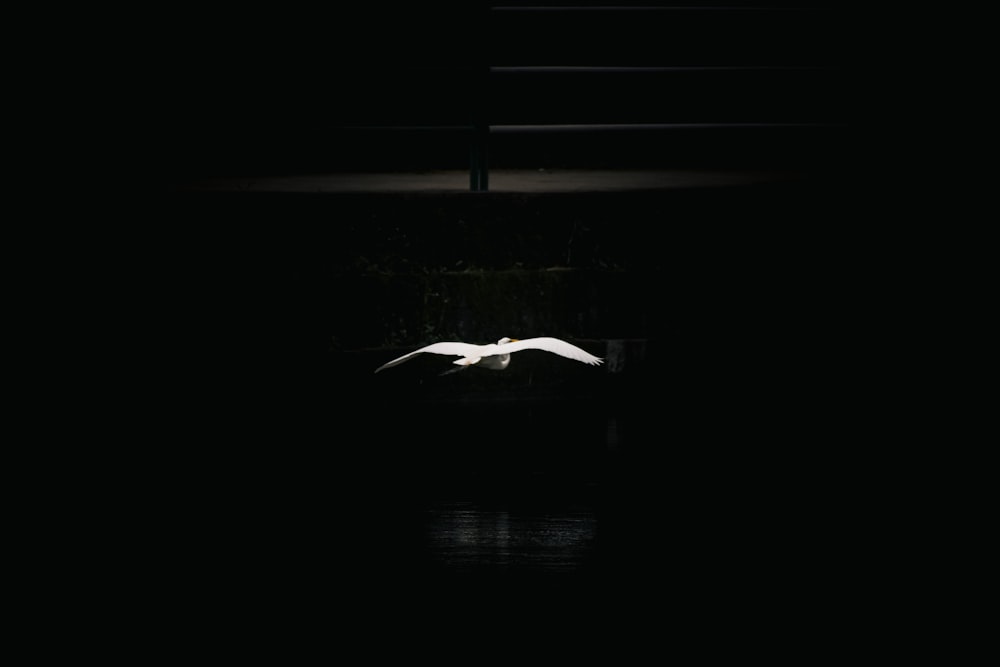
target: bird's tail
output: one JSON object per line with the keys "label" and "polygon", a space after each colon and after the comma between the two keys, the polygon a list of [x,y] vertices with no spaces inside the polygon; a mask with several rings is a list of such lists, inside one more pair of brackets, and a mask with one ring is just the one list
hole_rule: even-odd
{"label": "bird's tail", "polygon": [[451,362],[459,367],[452,369],[443,372],[439,374],[441,376],[459,372],[468,368],[477,363],[481,360],[481,357],[463,357]]}

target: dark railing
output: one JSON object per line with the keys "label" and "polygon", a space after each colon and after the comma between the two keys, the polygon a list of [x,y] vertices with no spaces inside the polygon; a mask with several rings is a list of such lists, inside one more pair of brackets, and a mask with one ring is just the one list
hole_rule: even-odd
{"label": "dark railing", "polygon": [[488,165],[486,145],[496,139],[499,159],[510,159],[509,150],[530,142],[558,146],[577,142],[576,150],[563,151],[565,160],[587,153],[586,143],[611,161],[633,160],[642,165],[689,161],[706,163],[728,151],[726,159],[760,163],[784,155],[793,161],[818,160],[835,143],[848,115],[840,14],[828,8],[790,3],[765,7],[745,3],[722,6],[629,5],[493,6],[483,18],[488,22],[488,68],[479,119],[487,118],[487,129],[478,126],[471,168],[473,189],[486,189]]}
{"label": "dark railing", "polygon": [[[486,17],[489,39],[486,108],[477,115],[488,119],[487,140],[530,134],[532,142],[559,144],[558,135],[572,134],[571,142],[586,143],[618,160],[627,155],[644,165],[684,158],[670,153],[688,143],[688,159],[701,148],[712,154],[713,135],[733,148],[742,142],[732,140],[734,134],[762,137],[744,144],[747,151],[796,148],[800,155],[809,148],[794,144],[805,137],[815,138],[842,127],[846,114],[838,13],[819,6],[730,4],[724,7],[681,5],[511,5],[491,7]],[[472,171],[487,169],[485,159],[473,162]],[[498,158],[509,159],[504,146],[498,146]],[[472,178],[473,184],[486,182],[485,174]]]}
{"label": "dark railing", "polygon": [[209,171],[212,160],[244,170],[369,171],[469,169],[471,191],[488,190],[490,168],[585,167],[641,168],[816,161],[839,143],[848,119],[845,56],[850,45],[843,12],[824,5],[774,2],[765,7],[734,1],[721,8],[690,0],[684,6],[604,3],[491,5],[472,2],[447,10],[412,4],[399,10],[343,8],[328,22],[294,15],[277,27],[263,17],[248,26],[233,26],[228,16],[194,34],[164,43],[161,79],[171,83],[148,105],[165,119],[156,125],[162,152]]}

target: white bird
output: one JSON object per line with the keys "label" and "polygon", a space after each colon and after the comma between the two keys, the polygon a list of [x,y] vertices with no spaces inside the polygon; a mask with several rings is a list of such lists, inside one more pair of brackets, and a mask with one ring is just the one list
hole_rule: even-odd
{"label": "white bird", "polygon": [[580,348],[562,340],[550,337],[540,337],[521,340],[504,337],[495,344],[477,345],[460,342],[440,342],[429,345],[395,359],[376,369],[376,373],[407,361],[422,353],[429,353],[461,357],[452,362],[462,368],[454,370],[461,370],[473,365],[494,370],[503,370],[509,365],[511,353],[529,349],[542,350],[591,365],[600,365],[604,359],[592,355]]}

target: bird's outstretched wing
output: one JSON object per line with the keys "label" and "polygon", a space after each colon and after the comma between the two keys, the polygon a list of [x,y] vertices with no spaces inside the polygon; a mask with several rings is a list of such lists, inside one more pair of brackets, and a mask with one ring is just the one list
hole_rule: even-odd
{"label": "bird's outstretched wing", "polygon": [[404,355],[385,364],[376,369],[375,373],[388,368],[398,365],[411,359],[417,355],[423,353],[430,353],[444,355],[463,356],[475,356],[481,346],[460,342],[439,342],[424,347]]}
{"label": "bird's outstretched wing", "polygon": [[524,339],[497,346],[496,354],[507,354],[528,349],[535,349],[550,352],[574,360],[593,365],[599,365],[603,363],[603,359],[595,356],[576,346],[562,340],[550,337],[538,337],[536,338]]}

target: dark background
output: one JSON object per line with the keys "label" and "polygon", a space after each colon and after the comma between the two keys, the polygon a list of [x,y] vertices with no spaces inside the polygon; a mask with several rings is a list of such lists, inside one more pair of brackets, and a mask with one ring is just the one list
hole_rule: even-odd
{"label": "dark background", "polygon": [[[460,8],[340,8],[327,12],[166,10],[156,18],[155,63],[143,92],[148,121],[142,144],[157,184],[136,240],[136,263],[155,278],[141,297],[154,314],[141,330],[171,340],[148,364],[165,385],[160,418],[142,432],[153,440],[146,474],[156,487],[169,578],[207,582],[227,600],[339,593],[364,606],[397,594],[428,595],[480,586],[502,600],[547,591],[592,610],[593,595],[668,590],[692,609],[721,594],[748,600],[826,596],[847,576],[849,556],[837,538],[852,491],[842,472],[858,461],[849,417],[859,406],[850,389],[850,355],[868,320],[855,306],[867,237],[854,180],[844,172],[852,137],[846,20],[834,10],[673,14],[689,24],[599,22],[587,15],[566,26],[555,12],[531,22],[504,15],[482,30],[482,9],[466,3]],[[183,186],[202,177],[467,168],[469,148],[461,133],[381,133],[384,125],[461,125],[482,112],[495,123],[734,123],[727,127],[636,135],[498,135],[492,147],[495,167],[566,170],[575,168],[774,169],[799,177],[752,186],[581,193],[384,193],[296,194],[187,191]],[[450,571],[427,547],[428,508],[454,500],[541,516],[583,507],[597,516],[598,540],[567,577],[538,569]],[[617,373],[525,351],[504,371],[437,376],[447,360],[424,358],[375,376],[373,368],[407,351],[444,338],[483,342],[540,335],[562,336],[603,357],[611,341],[627,354]],[[735,73],[697,70],[594,80],[557,72],[560,83],[500,73],[484,92],[476,71],[495,63],[744,67]],[[787,123],[806,127],[739,130],[739,123]]]}

